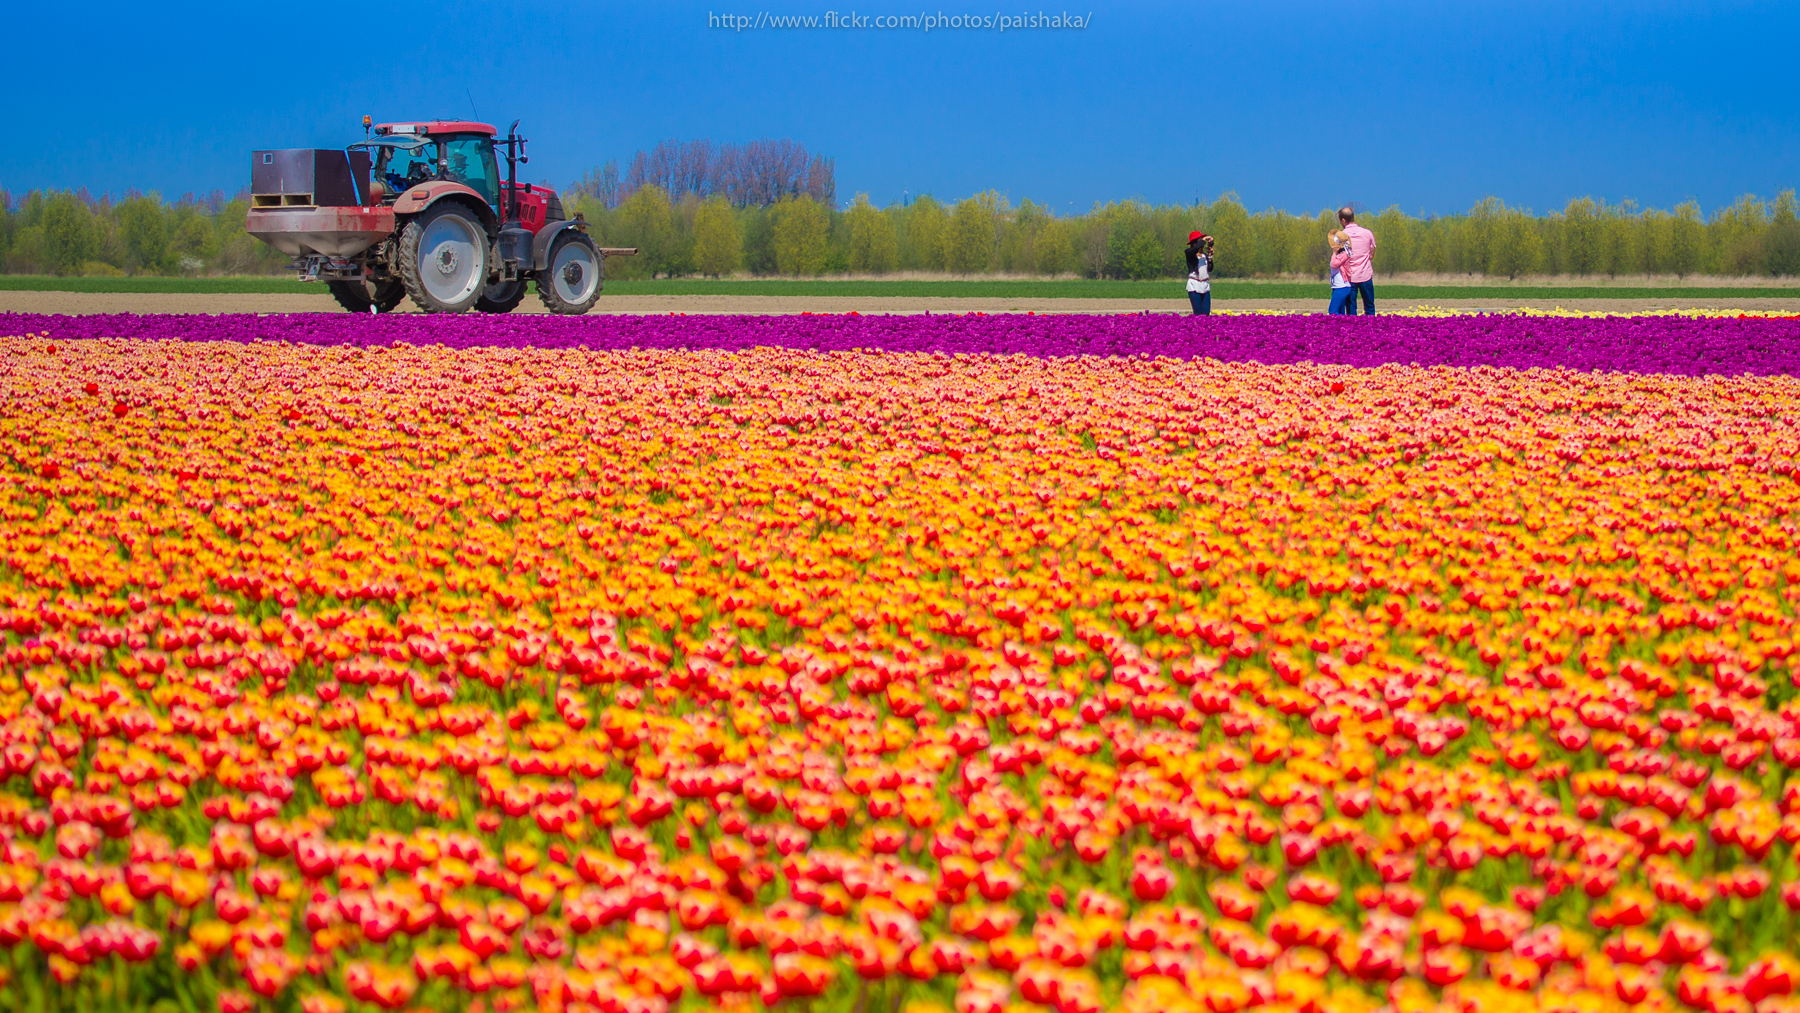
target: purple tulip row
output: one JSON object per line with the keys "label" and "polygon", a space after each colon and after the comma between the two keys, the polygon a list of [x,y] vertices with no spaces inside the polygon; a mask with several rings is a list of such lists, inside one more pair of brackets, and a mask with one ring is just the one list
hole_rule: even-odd
{"label": "purple tulip row", "polygon": [[273,341],[315,345],[441,345],[451,347],[713,348],[738,349],[765,346],[822,350],[874,349],[915,352],[1198,357],[1269,363],[1315,362],[1362,366],[1390,364],[1567,368],[1690,375],[1723,374],[1800,375],[1800,319],[1638,317],[1570,318],[1490,315],[1437,318],[1403,317],[1347,318],[1319,315],[1192,318],[1178,315],[654,316],[540,317],[297,314],[293,315],[110,315],[64,316],[0,313],[0,335],[49,332],[53,340],[111,337],[207,341]]}

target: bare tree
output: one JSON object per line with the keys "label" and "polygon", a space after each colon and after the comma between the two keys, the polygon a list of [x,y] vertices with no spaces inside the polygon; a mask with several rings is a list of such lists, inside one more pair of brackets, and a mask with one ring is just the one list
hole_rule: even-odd
{"label": "bare tree", "polygon": [[570,197],[591,196],[607,208],[616,208],[624,199],[626,194],[618,163],[610,159],[596,170],[592,170],[570,189]]}
{"label": "bare tree", "polygon": [[577,193],[590,193],[614,207],[642,187],[656,186],[676,196],[689,194],[704,199],[718,194],[737,207],[769,206],[789,197],[805,195],[829,207],[835,203],[835,160],[808,152],[805,147],[789,139],[762,139],[739,145],[715,145],[709,141],[662,141],[648,151],[635,152],[628,171],[609,188],[593,172],[576,187]]}
{"label": "bare tree", "polygon": [[834,160],[815,154],[808,164],[805,188],[805,192],[828,207],[835,204],[835,173]]}

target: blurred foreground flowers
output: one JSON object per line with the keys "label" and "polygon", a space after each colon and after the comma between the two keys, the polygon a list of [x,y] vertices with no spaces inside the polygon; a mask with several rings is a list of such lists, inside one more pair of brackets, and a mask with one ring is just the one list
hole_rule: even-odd
{"label": "blurred foreground flowers", "polygon": [[39,331],[0,341],[8,398],[0,423],[0,949],[10,1009],[555,1009],[1088,1010],[1793,1009],[1800,916],[1800,705],[1795,702],[1800,379],[1777,377],[1224,363],[1206,360],[854,351],[359,346],[81,339]]}

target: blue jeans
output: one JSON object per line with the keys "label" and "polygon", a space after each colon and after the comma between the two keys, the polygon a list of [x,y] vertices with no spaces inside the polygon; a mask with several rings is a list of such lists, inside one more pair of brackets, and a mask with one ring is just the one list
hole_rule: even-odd
{"label": "blue jeans", "polygon": [[1193,314],[1198,315],[1210,315],[1211,294],[1210,290],[1206,292],[1188,292]]}
{"label": "blue jeans", "polygon": [[1352,312],[1352,303],[1355,289],[1352,287],[1332,288],[1328,313],[1332,315],[1346,315]]}
{"label": "blue jeans", "polygon": [[[1374,300],[1374,288],[1372,279],[1364,281],[1351,283],[1353,291],[1360,294],[1362,303],[1362,314],[1369,316],[1376,315]],[[1354,304],[1355,300],[1351,298],[1348,311],[1349,315],[1357,315]]]}

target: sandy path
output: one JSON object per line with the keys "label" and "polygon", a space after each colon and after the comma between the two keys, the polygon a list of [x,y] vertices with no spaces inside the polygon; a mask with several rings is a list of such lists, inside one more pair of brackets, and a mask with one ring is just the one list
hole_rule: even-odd
{"label": "sandy path", "polygon": [[[681,296],[602,296],[595,313],[630,314],[689,313],[693,314],[888,313],[1096,313],[1185,313],[1185,299],[1060,299],[901,297],[808,297],[716,295]],[[63,314],[121,313],[278,313],[341,312],[325,293],[222,295],[37,292],[0,292],[0,312]],[[1800,298],[1653,300],[1638,299],[1506,300],[1502,292],[1481,299],[1445,300],[1432,305],[1452,308],[1502,310],[1521,308],[1632,311],[1682,308],[1760,309],[1800,313]],[[1218,310],[1269,310],[1323,312],[1325,300],[1226,300],[1215,305]],[[517,312],[543,313],[541,304],[529,297]],[[1384,305],[1392,311],[1408,304],[1390,301]]]}

